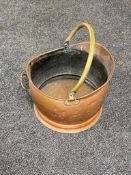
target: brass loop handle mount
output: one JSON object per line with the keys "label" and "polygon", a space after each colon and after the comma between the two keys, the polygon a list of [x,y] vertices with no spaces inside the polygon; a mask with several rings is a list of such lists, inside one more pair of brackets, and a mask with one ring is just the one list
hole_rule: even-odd
{"label": "brass loop handle mount", "polygon": [[28,86],[28,89],[24,84],[23,80],[26,79],[27,81],[27,74],[25,73],[20,73],[19,77],[19,81],[22,88],[28,92],[30,91]]}
{"label": "brass loop handle mount", "polygon": [[66,39],[64,43],[64,45],[65,47],[69,45],[71,39],[76,33],[78,31],[82,28],[87,28],[85,29],[89,32],[90,44],[89,49],[89,53],[88,55],[86,64],[82,74],[80,78],[77,83],[73,89],[71,89],[71,92],[69,94],[69,100],[73,100],[74,99],[74,95],[78,90],[81,86],[85,80],[90,70],[92,64],[94,52],[95,44],[95,38],[93,29],[90,24],[86,23],[82,23],[80,24],[79,24],[75,27],[73,29],[70,33],[68,37]]}

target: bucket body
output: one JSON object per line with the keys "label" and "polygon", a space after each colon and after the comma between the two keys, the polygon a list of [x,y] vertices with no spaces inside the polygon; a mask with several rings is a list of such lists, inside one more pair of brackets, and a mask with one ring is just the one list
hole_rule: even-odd
{"label": "bucket body", "polygon": [[41,88],[45,82],[45,84],[52,80],[56,80],[62,77],[72,77],[78,79],[81,75],[88,53],[89,47],[89,42],[83,42],[77,44],[71,45],[70,48],[61,48],[47,52],[41,54],[33,58],[27,63],[26,72],[29,83],[29,87],[32,98],[34,102],[34,107],[35,113],[38,118],[43,124],[52,129],[59,132],[69,133],[73,133],[82,131],[94,125],[100,117],[102,111],[102,107],[107,93],[108,87],[114,71],[115,65],[114,60],[112,56],[106,48],[96,42],[95,47],[95,51],[92,65],[88,76],[85,81],[93,88],[93,92],[77,97],[75,103],[68,103],[68,99],[59,98],[50,96],[42,91]]}

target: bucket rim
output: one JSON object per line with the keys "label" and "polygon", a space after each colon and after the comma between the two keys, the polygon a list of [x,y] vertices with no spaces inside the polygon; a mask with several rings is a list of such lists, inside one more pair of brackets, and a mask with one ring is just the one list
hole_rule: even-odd
{"label": "bucket rim", "polygon": [[[50,50],[46,52],[42,52],[42,53],[32,57],[33,58],[29,59],[26,65],[26,72],[28,80],[29,80],[29,84],[31,84],[31,86],[41,94],[45,96],[50,99],[55,100],[62,101],[69,100],[67,99],[65,99],[55,98],[48,95],[42,91],[37,87],[36,87],[31,78],[31,71],[30,66],[34,64],[39,58],[49,53],[57,51],[62,49],[65,47],[61,47],[59,48]],[[80,100],[84,98],[87,98],[95,94],[105,87],[110,81],[111,80],[115,70],[115,62],[114,58],[107,48],[102,45],[99,43],[95,43],[95,47],[96,46],[103,48],[110,56],[110,57],[112,64],[112,68],[110,74],[109,74],[107,79],[104,84],[99,87],[91,92],[91,93],[84,95],[78,98],[75,99]],[[83,41],[85,42],[81,42],[74,44],[70,45],[70,47],[75,49],[75,48],[79,50],[80,49],[75,47],[78,46],[82,44],[89,44],[89,42],[87,41]]]}

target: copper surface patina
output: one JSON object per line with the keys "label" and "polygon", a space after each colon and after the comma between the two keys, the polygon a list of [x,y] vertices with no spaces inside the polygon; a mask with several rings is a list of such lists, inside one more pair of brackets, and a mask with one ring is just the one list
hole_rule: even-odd
{"label": "copper surface patina", "polygon": [[[82,59],[77,59],[76,57],[76,62],[78,60],[78,64],[76,65],[70,61],[75,59],[75,58],[71,56],[73,52],[74,53],[80,57],[82,52],[83,55],[89,54],[90,50],[90,42],[81,42],[81,43],[70,45],[70,48],[60,48],[43,53],[35,57],[31,58],[28,62],[26,66],[26,73],[29,85],[29,90],[33,100],[34,104],[34,110],[37,117],[44,125],[51,129],[59,132],[68,133],[74,133],[82,131],[88,129],[96,123],[100,117],[102,110],[103,105],[108,89],[110,80],[111,80],[115,67],[114,59],[110,52],[104,47],[98,43],[95,43],[94,48],[93,56],[95,57],[96,61],[93,62],[91,66],[91,71],[89,71],[89,76],[86,75],[86,78],[89,79],[96,84],[96,88],[91,92],[75,98],[74,91],[72,97],[69,93],[69,99],[55,98],[50,96],[40,89],[40,85],[38,82],[38,75],[34,78],[36,73],[43,71],[43,76],[49,76],[49,78],[54,75],[60,75],[59,67],[61,66],[61,74],[65,75],[73,74],[81,77],[82,71],[81,73],[81,69],[85,68],[82,66],[85,65],[85,61],[82,64],[79,64],[79,60],[85,60],[85,56],[82,56]],[[66,59],[59,59],[56,56],[58,52],[60,58],[64,55],[64,54],[68,56],[68,51],[70,57],[68,65],[64,66]],[[52,59],[53,65],[48,67],[50,61],[48,61],[48,56],[51,58],[55,57],[54,61]],[[41,70],[37,72],[40,66]],[[69,69],[72,69],[68,71],[68,66],[69,64]],[[21,78],[21,83],[23,87],[23,85]],[[54,72],[51,70],[56,69]],[[82,84],[85,79],[83,78]],[[96,65],[98,61],[99,65]],[[60,66],[57,68],[57,64]],[[80,65],[80,71],[78,69]],[[45,68],[47,71],[44,72]],[[76,72],[79,71],[78,75]],[[75,66],[77,67],[75,71]],[[37,83],[39,84],[37,87]]]}

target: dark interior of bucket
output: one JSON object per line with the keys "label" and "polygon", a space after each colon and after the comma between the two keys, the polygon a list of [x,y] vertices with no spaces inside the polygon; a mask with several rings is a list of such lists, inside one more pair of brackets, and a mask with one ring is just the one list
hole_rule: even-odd
{"label": "dark interior of bucket", "polygon": [[[61,99],[67,99],[70,91],[75,85],[80,78],[85,66],[87,59],[88,53],[84,51],[79,50],[70,48],[64,48],[59,50],[51,52],[45,55],[41,56],[40,57],[37,61],[37,62],[33,64],[31,71],[31,77],[33,82],[35,86],[42,90],[45,94],[54,98]],[[92,65],[89,73],[85,81],[76,94],[77,99],[78,98],[84,96],[90,93],[101,86],[105,83],[108,77],[108,75],[105,67],[97,56],[94,56]]]}

